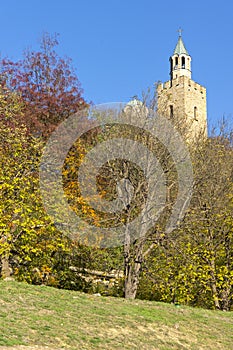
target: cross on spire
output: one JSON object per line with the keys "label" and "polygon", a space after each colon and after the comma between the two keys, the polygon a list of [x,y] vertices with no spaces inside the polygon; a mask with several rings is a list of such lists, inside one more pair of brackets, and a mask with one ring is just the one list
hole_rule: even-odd
{"label": "cross on spire", "polygon": [[180,38],[182,35],[183,30],[180,26],[178,30],[179,36]]}

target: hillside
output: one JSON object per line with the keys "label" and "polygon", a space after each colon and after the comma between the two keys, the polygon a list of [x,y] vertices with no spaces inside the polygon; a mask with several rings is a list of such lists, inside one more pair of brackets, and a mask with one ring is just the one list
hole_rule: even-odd
{"label": "hillside", "polygon": [[233,349],[233,313],[219,312],[173,305],[162,303],[137,300],[126,300],[118,298],[103,297],[42,286],[32,286],[22,283],[0,281],[0,349],[16,349],[20,350],[29,349],[68,349],[72,350],[83,349],[157,349],[161,350],[180,349]]}

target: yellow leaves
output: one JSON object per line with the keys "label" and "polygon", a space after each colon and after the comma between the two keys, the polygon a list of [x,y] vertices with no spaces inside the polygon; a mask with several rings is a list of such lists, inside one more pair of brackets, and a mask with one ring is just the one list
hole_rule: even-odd
{"label": "yellow leaves", "polygon": [[[7,253],[14,254],[14,273],[21,279],[31,281],[30,272],[30,267],[37,263],[38,266],[45,265],[46,260],[52,263],[51,256],[53,252],[66,250],[68,252],[69,248],[58,235],[58,231],[54,227],[46,214],[41,202],[39,188],[38,168],[40,160],[39,156],[42,148],[42,141],[29,135],[25,126],[20,124],[14,113],[18,113],[21,109],[20,103],[14,107],[12,100],[10,104],[2,103],[2,97],[0,93],[0,113],[6,117],[0,120],[0,159],[1,163],[0,172],[0,230],[2,238],[4,234],[5,240],[0,240],[0,255]],[[8,120],[12,121],[12,125],[7,123]],[[47,267],[51,270],[51,265]]]}
{"label": "yellow leaves", "polygon": [[17,93],[4,91],[3,93],[1,90],[0,95],[0,114],[5,116],[4,117],[8,120],[8,119],[12,119],[16,116],[18,116],[23,113],[24,104],[23,104],[21,99],[19,95]]}

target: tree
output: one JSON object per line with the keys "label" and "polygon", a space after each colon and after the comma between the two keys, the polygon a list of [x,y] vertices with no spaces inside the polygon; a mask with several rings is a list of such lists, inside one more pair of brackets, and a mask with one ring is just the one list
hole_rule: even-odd
{"label": "tree", "polygon": [[[58,231],[44,210],[39,192],[39,170],[40,158],[44,144],[44,140],[57,124],[69,115],[81,109],[85,104],[79,82],[71,67],[71,60],[63,59],[58,56],[54,49],[58,42],[56,36],[44,35],[41,44],[41,52],[28,51],[22,61],[14,62],[4,59],[1,66],[0,115],[0,137],[1,177],[0,188],[1,193],[0,214],[0,220],[1,240],[0,244],[1,270],[2,277],[8,277],[13,273],[17,278],[26,280],[30,282],[34,281],[46,271],[45,276],[55,274],[55,269],[62,256],[67,255],[73,248],[72,243]],[[42,276],[38,280],[43,281]]]}
{"label": "tree", "polygon": [[[139,284],[140,276],[145,260],[154,247],[164,234],[168,218],[172,212],[172,207],[176,200],[178,194],[177,187],[177,170],[174,161],[165,146],[155,137],[143,127],[150,125],[151,116],[147,115],[148,111],[142,102],[136,105],[128,105],[122,112],[127,118],[140,121],[138,126],[130,127],[125,124],[110,123],[101,128],[99,127],[91,143],[83,146],[83,143],[76,144],[76,157],[74,150],[70,152],[65,162],[64,171],[64,186],[66,195],[73,209],[87,221],[98,227],[103,227],[107,229],[113,227],[119,228],[120,236],[125,238],[120,242],[123,246],[122,252],[124,276],[124,298],[135,298]],[[117,138],[126,139],[128,143],[127,154],[115,155],[119,144],[113,149],[106,149],[103,153],[110,158],[101,167],[97,176],[97,184],[98,192],[107,207],[109,202],[113,202],[119,197],[122,205],[113,213],[102,210],[95,210],[87,204],[89,198],[84,199],[81,193],[78,182],[78,172],[83,156],[98,143],[103,143],[108,140],[113,140]],[[158,165],[152,162],[152,154],[157,156],[161,167],[161,171],[167,175],[160,179],[157,171]],[[167,188],[163,198],[159,191],[165,178]],[[95,159],[100,165],[101,159],[101,152],[95,152]],[[164,129],[159,132],[169,139],[172,135]],[[156,208],[147,205],[148,198],[156,203]],[[137,160],[133,157],[134,153],[140,159],[143,170],[137,164]],[[128,230],[132,222],[136,222],[133,232]],[[105,240],[107,236],[98,236],[100,246],[101,240]],[[158,211],[161,217],[153,222],[153,216],[158,215]],[[92,186],[92,181],[86,183],[86,187]],[[152,224],[145,227],[147,221]],[[88,173],[83,177],[89,179]],[[186,155],[182,154],[182,162]],[[144,148],[137,147],[140,143]],[[173,225],[177,224],[178,216]],[[142,152],[147,147],[148,152]],[[133,220],[140,217],[138,222]],[[112,110],[106,112],[114,114]],[[143,216],[139,215],[143,210]],[[79,160],[74,163],[75,158]],[[147,175],[143,174],[144,169]],[[184,208],[179,208],[181,212]]]}
{"label": "tree", "polygon": [[46,137],[59,123],[70,115],[82,109],[87,105],[82,96],[82,90],[78,79],[71,64],[71,59],[67,58],[62,58],[56,53],[55,49],[58,44],[58,35],[52,36],[46,33],[42,38],[40,47],[40,51],[26,51],[22,60],[14,62],[4,58],[1,62],[1,69],[0,73],[2,85],[11,91],[17,92],[21,96],[24,106],[24,112],[20,118],[33,134],[38,135],[42,133]]}
{"label": "tree", "polygon": [[[231,134],[227,135],[221,135],[210,138],[203,146],[196,149],[195,156],[195,172],[196,184],[192,204],[192,208],[186,220],[186,229],[190,238],[190,242],[192,246],[202,263],[203,271],[208,271],[208,278],[205,282],[209,287],[211,291],[212,299],[216,309],[229,310],[232,304],[233,294],[233,277],[232,273],[233,265],[233,218],[232,214],[233,204],[233,180],[232,176],[233,172],[233,152],[231,144]],[[202,278],[200,275],[200,283],[202,283]]]}
{"label": "tree", "polygon": [[233,169],[232,132],[227,133],[222,127],[223,134],[215,135],[204,141],[197,142],[196,147],[191,150],[192,154],[194,174],[194,190],[190,207],[179,229],[175,230],[170,237],[161,240],[156,246],[146,264],[139,292],[140,296],[170,302],[184,303],[189,305],[226,310],[231,310],[233,301],[233,233],[232,229],[233,225],[232,208],[233,202],[232,189],[233,183],[232,179]]}

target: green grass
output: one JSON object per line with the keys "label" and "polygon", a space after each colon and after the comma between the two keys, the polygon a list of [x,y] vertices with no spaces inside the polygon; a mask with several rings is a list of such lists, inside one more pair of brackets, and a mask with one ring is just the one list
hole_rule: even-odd
{"label": "green grass", "polygon": [[212,311],[195,308],[183,307],[178,308],[173,305],[162,303],[137,300],[127,300],[109,297],[100,297],[72,291],[63,290],[42,286],[32,286],[22,283],[0,281],[0,346],[28,345],[38,345],[51,348],[76,350],[81,349],[149,349],[169,350],[176,349],[194,349],[198,350],[205,349],[221,349],[228,350],[233,349],[233,313]]}

